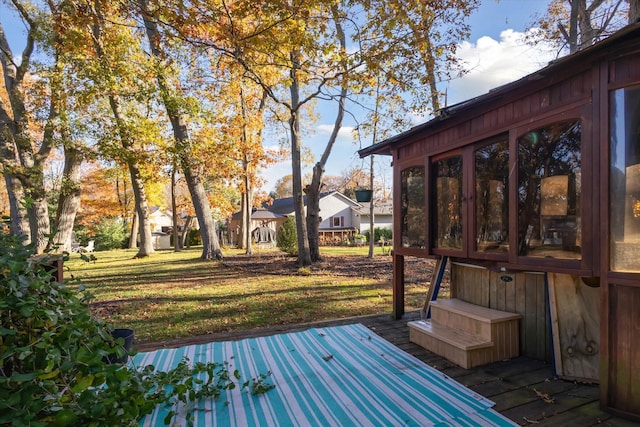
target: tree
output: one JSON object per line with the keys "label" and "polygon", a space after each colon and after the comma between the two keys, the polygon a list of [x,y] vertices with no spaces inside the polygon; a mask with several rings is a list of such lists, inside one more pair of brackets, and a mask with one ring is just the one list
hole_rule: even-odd
{"label": "tree", "polygon": [[121,94],[132,80],[139,85],[138,90],[143,86],[140,80],[146,74],[136,75],[141,69],[128,67],[131,62],[142,63],[140,52],[136,61],[130,61],[131,48],[135,38],[124,25],[113,25],[113,21],[105,19],[105,12],[113,16],[118,16],[118,3],[112,4],[101,3],[97,0],[87,8],[86,23],[90,29],[89,35],[93,49],[98,70],[93,77],[97,79],[99,84],[103,86],[107,94],[108,103],[114,119],[116,131],[122,147],[122,156],[128,167],[135,200],[135,216],[139,224],[140,247],[135,257],[146,257],[154,252],[150,225],[148,204],[142,169],[140,163],[140,153],[136,152],[134,145],[136,128],[137,123],[132,120],[133,115],[130,109],[125,115],[125,109]]}
{"label": "tree", "polygon": [[[27,36],[26,45],[19,60],[14,56],[0,23],[0,63],[4,77],[3,86],[8,102],[0,102],[0,137],[2,145],[1,160],[9,197],[13,223],[12,228],[14,232],[23,233],[26,225],[21,212],[21,205],[26,207],[30,232],[30,240],[36,244],[36,253],[42,253],[47,246],[50,229],[46,192],[44,182],[44,165],[54,146],[55,123],[59,115],[61,65],[57,52],[50,68],[40,70],[40,78],[37,82],[31,77],[34,70],[32,59],[37,41],[43,41],[43,35],[47,32],[45,16],[38,16],[39,10],[31,8],[16,0],[13,5],[27,26]],[[35,109],[41,106],[46,108],[45,118],[43,122],[35,123]],[[47,87],[50,93],[40,92],[41,98],[29,98],[34,92]]]}
{"label": "tree", "polygon": [[270,195],[275,199],[279,199],[284,198],[291,197],[293,193],[292,179],[292,175],[289,174],[282,177],[275,182],[275,187]]}
{"label": "tree", "polygon": [[[426,6],[419,2],[374,1],[328,2],[318,0],[301,3],[277,1],[260,4],[260,14],[256,16],[254,7],[247,3],[211,5],[202,6],[195,15],[181,10],[177,11],[183,34],[193,42],[234,59],[243,67],[248,78],[262,87],[272,101],[287,112],[281,117],[287,120],[291,150],[292,174],[292,194],[296,216],[299,264],[306,265],[319,258],[317,233],[320,219],[318,209],[323,173],[349,102],[360,105],[359,101],[350,97],[364,96],[375,83],[374,77],[382,75],[386,82],[393,82],[398,90],[437,98],[432,85],[424,89],[424,75],[439,76],[449,69],[441,66],[450,62],[459,34],[466,34],[468,28],[460,22],[477,5],[477,1],[452,0]],[[301,166],[303,109],[318,100],[337,102],[337,110],[333,131],[324,148],[322,156],[315,166],[311,182],[303,188]],[[307,213],[305,222],[303,196],[307,196]],[[351,46],[347,45],[348,36],[353,41]],[[198,25],[183,25],[195,21]],[[425,82],[431,84],[435,78]]]}
{"label": "tree", "polygon": [[539,28],[540,32],[529,38],[529,42],[536,43],[542,41],[551,41],[557,44],[559,51],[566,49],[572,53],[590,46],[608,36],[628,23],[636,22],[640,17],[640,0],[594,0],[590,1],[584,0],[552,0],[549,5],[546,13],[534,22],[533,26]]}
{"label": "tree", "polygon": [[161,67],[162,63],[167,59],[161,45],[161,37],[155,17],[150,13],[147,0],[142,0],[141,5],[141,12],[144,22],[147,36],[153,56],[161,63],[156,69],[156,76],[162,100],[170,120],[175,140],[176,154],[187,184],[199,223],[203,244],[202,259],[221,259],[222,255],[209,202],[204,187],[200,171],[200,165],[197,161],[192,149],[185,116],[181,113],[180,106],[182,101],[176,88],[170,87],[168,80],[163,71],[167,67]]}

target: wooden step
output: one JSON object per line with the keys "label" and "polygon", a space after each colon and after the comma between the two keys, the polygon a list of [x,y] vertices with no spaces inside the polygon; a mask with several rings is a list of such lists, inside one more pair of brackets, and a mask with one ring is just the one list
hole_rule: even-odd
{"label": "wooden step", "polygon": [[431,320],[408,322],[408,326],[411,328],[410,333],[414,331],[419,331],[422,333],[427,334],[462,350],[470,350],[494,346],[492,342],[471,334],[435,323]]}
{"label": "wooden step", "polygon": [[519,356],[519,319],[523,316],[519,314],[505,312],[471,304],[457,299],[440,299],[431,302],[431,320],[409,322],[411,341],[467,369],[475,366]]}
{"label": "wooden step", "polygon": [[464,301],[456,299],[439,299],[431,303],[431,308],[432,318],[435,323],[455,329],[461,330],[470,334],[479,336],[488,341],[493,341],[495,335],[504,333],[501,329],[510,328],[510,323],[516,322],[523,316],[515,313],[509,313],[480,306],[468,303]]}
{"label": "wooden step", "polygon": [[455,298],[449,299],[440,299],[431,302],[431,306],[436,306],[444,310],[463,315],[467,317],[482,321],[488,323],[494,323],[523,318],[520,314],[501,311],[469,303]]}
{"label": "wooden step", "polygon": [[449,360],[466,369],[491,362],[491,356],[493,352],[493,343],[476,336],[435,323],[431,320],[408,322],[409,329],[409,340]]}

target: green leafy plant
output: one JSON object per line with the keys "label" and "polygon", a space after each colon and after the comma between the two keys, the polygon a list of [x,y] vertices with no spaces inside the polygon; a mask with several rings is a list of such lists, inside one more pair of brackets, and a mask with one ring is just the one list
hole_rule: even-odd
{"label": "green leafy plant", "polygon": [[[157,371],[152,365],[141,367],[130,365],[110,364],[103,361],[110,354],[124,356],[123,339],[114,340],[108,325],[92,317],[86,302],[88,295],[75,292],[54,280],[52,273],[53,257],[32,258],[33,246],[24,246],[21,240],[0,230],[0,396],[0,425],[29,426],[62,425],[133,426],[146,414],[150,414],[159,404],[172,407],[164,423],[170,423],[179,405],[187,409],[186,418],[191,425],[195,402],[204,397],[218,398],[223,391],[235,388],[239,375],[237,371],[230,373],[225,363],[195,363],[191,367],[186,359],[168,372]],[[274,387],[262,376],[246,382],[241,387],[251,386],[253,393],[263,393]]]}
{"label": "green leafy plant", "polygon": [[[384,241],[388,242],[392,241],[392,234],[393,234],[391,229],[384,228],[380,228],[376,227],[375,229],[374,227],[374,242],[378,242],[382,239],[384,239]],[[368,229],[365,233],[365,235],[368,241],[369,241],[370,237],[370,232]]]}
{"label": "green leafy plant", "polygon": [[295,219],[292,217],[287,217],[287,218],[282,225],[278,230],[276,237],[277,246],[283,251],[291,255],[297,255],[298,251],[297,240],[297,233]]}
{"label": "green leafy plant", "polygon": [[97,250],[101,250],[120,249],[124,248],[129,237],[129,234],[123,222],[116,218],[104,218],[96,227],[96,231],[95,238]]}

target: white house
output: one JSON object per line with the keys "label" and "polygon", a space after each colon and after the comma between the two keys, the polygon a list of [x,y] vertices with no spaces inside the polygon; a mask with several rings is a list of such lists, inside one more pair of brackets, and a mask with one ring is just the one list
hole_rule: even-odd
{"label": "white house", "polygon": [[[319,227],[319,241],[320,245],[337,245],[352,240],[359,228],[359,214],[354,210],[361,205],[353,200],[336,191],[320,194],[319,202],[321,221]],[[271,206],[266,206],[269,211],[287,216],[295,215],[293,197],[274,200]],[[304,196],[304,203],[306,208],[306,196]]]}
{"label": "white house", "polygon": [[[393,228],[393,205],[391,200],[381,201],[374,200],[374,228],[382,228],[392,230]],[[364,234],[369,231],[370,225],[370,202],[360,202],[361,207],[356,210],[360,217],[360,224],[359,229],[361,234]]]}
{"label": "white house", "polygon": [[171,228],[173,226],[172,211],[164,210],[158,207],[152,207],[148,210],[150,211],[149,219],[150,217],[151,232],[166,232],[167,228]]}

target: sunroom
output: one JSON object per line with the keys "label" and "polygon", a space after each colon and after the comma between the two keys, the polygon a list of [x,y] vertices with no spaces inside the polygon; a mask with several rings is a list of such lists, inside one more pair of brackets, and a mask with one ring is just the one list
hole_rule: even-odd
{"label": "sunroom", "polygon": [[[515,333],[503,332],[504,347],[517,347],[511,353],[494,352],[494,357],[523,355],[553,362],[560,378],[600,383],[602,407],[640,420],[640,313],[640,24],[631,25],[592,47],[559,60],[537,72],[471,100],[441,110],[434,119],[359,152],[362,157],[374,154],[393,156],[394,191],[394,246],[393,257],[394,317],[401,318],[404,308],[404,262],[406,257],[431,257],[450,262],[451,298],[459,302],[454,311],[489,309],[517,316]],[[416,328],[416,341],[448,353],[447,344],[436,343]],[[448,309],[436,301],[430,309]],[[484,362],[482,356],[470,365]],[[481,344],[466,343],[470,349]]]}

